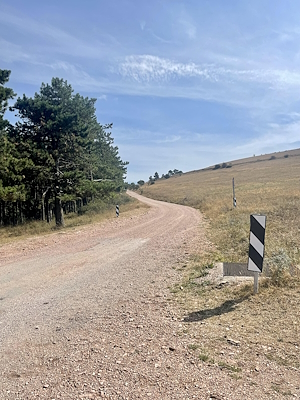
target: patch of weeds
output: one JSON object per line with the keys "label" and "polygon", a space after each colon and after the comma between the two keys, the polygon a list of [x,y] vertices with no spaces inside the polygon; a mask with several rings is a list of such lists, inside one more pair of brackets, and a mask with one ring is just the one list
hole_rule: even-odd
{"label": "patch of weeds", "polygon": [[276,362],[279,365],[289,367],[287,366],[292,366],[296,368],[299,368],[299,361],[297,360],[297,356],[294,354],[292,354],[284,356],[280,356],[276,354],[267,353],[265,356],[270,361]]}
{"label": "patch of weeds", "polygon": [[249,385],[253,386],[257,386],[258,384],[257,383],[253,381],[249,381]]}
{"label": "patch of weeds", "polygon": [[189,344],[188,347],[190,350],[194,350],[194,351],[199,348],[199,345],[195,344]]}
{"label": "patch of weeds", "polygon": [[289,271],[292,265],[292,261],[290,257],[284,249],[280,248],[272,253],[270,257],[265,260],[269,268],[271,277],[271,283],[276,286],[286,286],[291,277]]}
{"label": "patch of weeds", "polygon": [[284,392],[283,390],[282,395],[287,396],[292,396],[292,392],[289,390],[285,391]]}
{"label": "patch of weeds", "polygon": [[236,380],[238,380],[242,379],[242,376],[237,374],[238,373],[233,373],[229,375],[231,376],[230,377]]}
{"label": "patch of weeds", "polygon": [[222,369],[226,369],[230,371],[235,373],[240,372],[242,371],[240,367],[230,365],[225,362],[220,361],[218,364],[221,370]]}
{"label": "patch of weeds", "polygon": [[199,273],[198,272],[197,276],[192,277],[194,278],[200,278],[208,275],[208,271],[205,270],[207,269],[202,268],[204,269],[201,269]]}
{"label": "patch of weeds", "polygon": [[201,284],[202,287],[209,286],[211,285],[211,281],[207,280],[205,282],[204,280]]}
{"label": "patch of weeds", "polygon": [[175,285],[171,288],[170,287],[170,292],[174,294],[175,294],[179,293],[181,289],[180,288],[181,286],[177,284]]}
{"label": "patch of weeds", "polygon": [[199,359],[204,362],[206,362],[209,358],[209,356],[208,355],[204,353],[200,353],[199,355]]}
{"label": "patch of weeds", "polygon": [[293,393],[289,390],[282,390],[279,386],[278,384],[274,384],[274,382],[271,386],[271,389],[277,393],[284,396],[291,396],[292,394]]}

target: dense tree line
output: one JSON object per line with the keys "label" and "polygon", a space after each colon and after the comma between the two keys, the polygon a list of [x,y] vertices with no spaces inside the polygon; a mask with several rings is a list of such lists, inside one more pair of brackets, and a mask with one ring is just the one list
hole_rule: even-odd
{"label": "dense tree line", "polygon": [[180,170],[176,169],[172,170],[169,170],[167,174],[162,174],[160,178],[158,172],[155,172],[154,176],[150,176],[148,182],[149,186],[150,185],[154,184],[156,180],[161,179],[167,179],[171,177],[172,176],[177,175],[181,176],[182,173],[184,173]]}
{"label": "dense tree line", "polygon": [[53,78],[50,84],[42,84],[39,92],[31,98],[24,95],[18,98],[10,109],[16,113],[18,120],[13,126],[3,117],[7,109],[9,100],[15,97],[13,90],[3,86],[9,81],[10,71],[0,69],[0,225],[16,224],[29,219],[41,219],[49,221],[54,213],[56,225],[63,225],[63,211],[75,211],[94,197],[107,197],[123,188],[127,162],[121,160],[118,153],[118,148],[114,146],[110,131],[112,124],[102,125],[98,123],[95,114],[95,100],[75,94],[71,86],[64,79]]}

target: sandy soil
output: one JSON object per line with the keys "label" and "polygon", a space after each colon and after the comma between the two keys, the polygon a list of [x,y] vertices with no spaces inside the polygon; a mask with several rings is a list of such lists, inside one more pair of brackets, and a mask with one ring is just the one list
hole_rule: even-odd
{"label": "sandy soil", "polygon": [[173,267],[184,260],[196,247],[209,248],[201,215],[197,210],[188,207],[155,201],[130,193],[152,207],[141,214],[124,216],[120,208],[120,216],[104,223],[3,245],[0,249],[0,399],[96,399],[100,398],[119,399],[269,399],[262,387],[255,387],[249,382],[235,380],[217,366],[202,362],[188,347],[193,338],[187,333],[169,289],[179,277]]}

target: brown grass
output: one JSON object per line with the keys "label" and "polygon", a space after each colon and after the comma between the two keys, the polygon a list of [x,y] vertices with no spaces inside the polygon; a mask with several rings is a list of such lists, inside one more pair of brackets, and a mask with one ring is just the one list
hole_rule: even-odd
{"label": "brown grass", "polygon": [[[211,241],[216,245],[220,259],[227,262],[247,262],[249,238],[250,214],[258,213],[267,215],[267,223],[265,243],[265,256],[269,257],[283,248],[294,264],[300,264],[300,150],[285,158],[282,153],[275,154],[276,159],[270,160],[270,155],[266,156],[264,161],[253,162],[256,158],[248,159],[248,162],[232,162],[232,168],[202,170],[173,177],[167,180],[159,180],[152,186],[143,185],[143,195],[157,199],[191,206],[199,209],[207,219],[210,226],[209,233]],[[233,176],[235,180],[235,190],[237,201],[237,208],[233,208],[232,193],[232,180]]]}
{"label": "brown grass", "polygon": [[[198,254],[193,255],[188,262],[177,267],[181,274],[183,280],[172,288],[181,307],[179,312],[184,319],[183,329],[188,329],[191,336],[190,350],[196,353],[202,361],[216,364],[237,380],[261,370],[267,372],[269,364],[276,365],[284,374],[300,368],[300,308],[300,285],[297,276],[291,278],[284,268],[281,272],[280,267],[285,263],[295,266],[300,263],[300,150],[275,154],[275,159],[270,160],[271,155],[233,162],[231,168],[213,170],[209,169],[188,173],[165,180],[159,180],[152,186],[143,185],[143,195],[157,199],[195,207],[203,213],[207,223],[207,234],[217,250],[211,253],[202,253],[200,247]],[[267,222],[265,244],[265,255],[272,265],[279,268],[272,281],[265,278],[260,280],[259,294],[253,296],[253,284],[231,285],[220,288],[210,281],[208,272],[215,261],[238,262],[248,262],[250,216],[253,212],[267,215]],[[276,381],[272,389],[282,395],[288,394],[289,390],[284,384]],[[238,207],[234,209],[232,199],[232,177],[235,177],[235,189]],[[236,347],[228,342],[228,337],[241,343]]]}
{"label": "brown grass", "polygon": [[[229,286],[218,290],[212,286],[201,292],[201,297],[195,287],[189,288],[185,287],[177,293],[177,299],[181,305],[185,326],[191,327],[189,331],[194,340],[189,347],[201,358],[205,353],[205,361],[209,360],[230,372],[241,372],[249,369],[254,371],[258,364],[262,368],[271,362],[281,368],[300,368],[300,356],[299,352],[300,344],[300,311],[299,307],[300,293],[298,282],[291,280],[285,288],[269,286],[267,281],[261,281],[259,295],[253,295],[253,283],[240,286]],[[228,339],[239,342],[238,346],[231,344]]]}

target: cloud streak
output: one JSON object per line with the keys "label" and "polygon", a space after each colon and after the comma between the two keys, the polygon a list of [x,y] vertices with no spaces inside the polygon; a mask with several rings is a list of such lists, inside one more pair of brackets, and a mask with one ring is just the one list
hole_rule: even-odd
{"label": "cloud streak", "polygon": [[228,82],[235,81],[271,85],[275,88],[279,88],[283,86],[300,86],[300,73],[285,69],[281,70],[277,69],[234,69],[226,68],[212,64],[180,63],[172,60],[151,55],[132,55],[126,57],[124,61],[120,63],[119,70],[119,74],[124,77],[132,79],[138,82],[166,82],[180,78],[200,78],[207,81],[215,83],[227,81]]}

